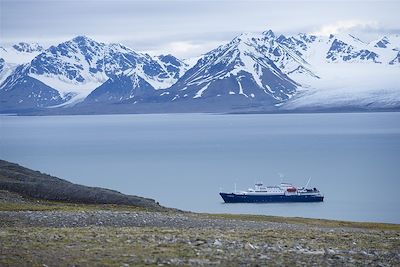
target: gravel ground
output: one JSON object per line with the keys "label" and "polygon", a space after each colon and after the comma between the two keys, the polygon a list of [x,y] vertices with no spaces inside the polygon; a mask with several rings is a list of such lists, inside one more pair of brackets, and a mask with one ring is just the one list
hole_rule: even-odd
{"label": "gravel ground", "polygon": [[314,265],[347,266],[400,266],[400,231],[337,227],[332,228],[289,223],[214,218],[204,214],[132,211],[81,211],[77,212],[65,211],[6,211],[0,213],[0,266],[80,266],[103,265],[118,266],[141,265],[219,265],[230,266],[253,265],[286,265],[305,266]]}
{"label": "gravel ground", "polygon": [[[207,228],[230,229],[259,229],[272,228],[278,230],[290,229],[295,230],[310,229],[310,226],[302,224],[292,224],[263,221],[257,221],[210,218],[206,214],[161,212],[151,212],[139,211],[135,212],[125,211],[81,211],[77,212],[65,211],[25,211],[11,212],[7,212],[0,212],[0,226],[5,227],[9,226],[34,227],[83,227],[94,226],[117,227],[154,227],[177,228]],[[328,231],[330,228],[321,228],[322,231]],[[359,231],[359,229],[349,229],[349,231]],[[313,227],[318,230],[321,227]]]}
{"label": "gravel ground", "polygon": [[276,217],[199,214],[175,211],[153,212],[128,207],[112,206],[97,206],[47,202],[28,199],[2,191],[0,195],[0,266],[129,266],[140,265],[161,266],[165,265],[216,266],[381,266],[400,266],[400,227],[396,225],[349,223]]}

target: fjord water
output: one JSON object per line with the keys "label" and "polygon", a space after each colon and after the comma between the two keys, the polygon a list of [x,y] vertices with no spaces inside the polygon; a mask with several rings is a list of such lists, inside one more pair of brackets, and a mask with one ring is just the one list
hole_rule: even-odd
{"label": "fjord water", "polygon": [[[174,114],[158,115],[112,115],[32,117],[0,116],[0,158],[10,161],[81,184],[110,188],[129,194],[134,194],[156,199],[163,205],[196,212],[261,214],[349,220],[400,223],[400,113],[344,113],[340,114],[271,114],[249,115]],[[224,204],[218,194],[219,190],[232,191],[235,182],[238,189],[246,189],[261,180],[266,184],[278,184],[283,180],[300,186],[305,184],[311,176],[311,186],[319,188],[325,195],[324,203],[250,204]]]}

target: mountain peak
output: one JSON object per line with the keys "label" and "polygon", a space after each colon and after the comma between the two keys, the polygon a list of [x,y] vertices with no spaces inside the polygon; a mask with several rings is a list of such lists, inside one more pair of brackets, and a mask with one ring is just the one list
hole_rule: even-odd
{"label": "mountain peak", "polygon": [[91,38],[84,35],[79,35],[75,37],[70,41],[72,41],[79,44],[84,44],[96,42],[96,41]]}
{"label": "mountain peak", "polygon": [[374,47],[383,48],[387,48],[387,45],[391,43],[390,42],[388,38],[389,37],[383,36],[382,38],[378,40],[374,46]]}
{"label": "mountain peak", "polygon": [[161,61],[165,63],[169,63],[173,64],[177,66],[184,64],[187,64],[177,58],[171,54],[162,54],[156,57],[161,60]]}
{"label": "mountain peak", "polygon": [[267,30],[269,31],[264,31],[263,34],[264,35],[270,38],[275,38],[276,37],[274,32],[271,30]]}
{"label": "mountain peak", "polygon": [[314,42],[317,38],[317,36],[315,35],[303,33],[299,33],[298,35],[300,39],[308,43],[310,43]]}
{"label": "mountain peak", "polygon": [[243,32],[245,33],[242,33],[235,37],[231,42],[232,43],[239,43],[239,42],[248,40],[254,37],[255,37],[255,35],[251,33],[247,32]]}
{"label": "mountain peak", "polygon": [[20,52],[32,53],[33,52],[39,52],[45,49],[40,45],[37,43],[32,43],[20,42],[18,43],[13,45],[12,47],[16,50]]}
{"label": "mountain peak", "polygon": [[118,43],[110,43],[108,46],[109,48],[115,52],[128,53],[130,53],[134,55],[137,55],[137,53],[130,48],[123,45],[124,44]]}

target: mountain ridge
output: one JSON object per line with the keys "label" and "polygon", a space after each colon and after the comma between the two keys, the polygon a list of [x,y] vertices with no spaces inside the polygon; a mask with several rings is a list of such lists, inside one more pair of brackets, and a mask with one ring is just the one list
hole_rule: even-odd
{"label": "mountain ridge", "polygon": [[173,106],[181,105],[182,112],[204,112],[221,109],[210,105],[221,105],[223,111],[229,112],[240,107],[245,112],[259,106],[261,110],[322,110],[326,108],[354,108],[367,109],[372,106],[376,109],[398,108],[400,104],[400,78],[400,38],[397,34],[387,35],[370,42],[364,42],[355,36],[348,34],[321,36],[302,33],[288,36],[275,34],[271,29],[260,33],[244,33],[203,55],[190,67],[183,61],[169,54],[154,56],[137,52],[121,44],[112,43],[108,44],[98,42],[86,36],[78,36],[70,40],[45,49],[39,45],[31,45],[21,42],[19,47],[23,54],[32,53],[33,59],[23,64],[7,63],[7,55],[3,58],[0,50],[0,112],[18,111],[38,109],[45,113],[48,108],[65,110],[72,109],[77,113],[84,106],[86,111],[95,104],[94,113],[99,112],[102,104],[107,111],[112,106],[131,105],[122,109],[137,112],[146,105],[155,107],[154,112],[169,112],[168,105]]}

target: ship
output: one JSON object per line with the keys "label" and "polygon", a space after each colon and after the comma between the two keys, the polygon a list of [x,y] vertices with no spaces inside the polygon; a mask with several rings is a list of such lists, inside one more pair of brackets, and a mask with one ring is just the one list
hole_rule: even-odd
{"label": "ship", "polygon": [[229,193],[221,192],[219,193],[225,203],[262,203],[285,202],[322,202],[324,199],[324,195],[316,188],[308,188],[309,180],[306,186],[302,187],[296,187],[292,184],[283,182],[276,186],[264,186],[262,182],[256,183],[254,188],[255,189],[251,188],[246,191],[236,191],[236,184],[234,192]]}

